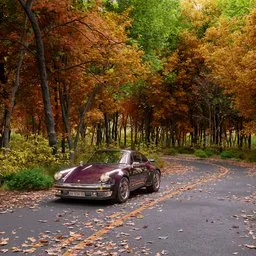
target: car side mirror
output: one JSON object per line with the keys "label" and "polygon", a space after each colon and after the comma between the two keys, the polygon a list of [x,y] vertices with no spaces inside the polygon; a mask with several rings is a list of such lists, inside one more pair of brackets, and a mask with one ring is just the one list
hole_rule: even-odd
{"label": "car side mirror", "polygon": [[148,161],[152,163],[155,162],[155,159],[148,159]]}
{"label": "car side mirror", "polygon": [[137,167],[141,164],[138,162],[133,162],[132,165],[133,168]]}

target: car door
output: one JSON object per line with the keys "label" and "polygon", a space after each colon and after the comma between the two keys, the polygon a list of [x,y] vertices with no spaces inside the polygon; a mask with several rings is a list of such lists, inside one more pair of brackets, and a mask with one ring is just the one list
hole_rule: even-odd
{"label": "car door", "polygon": [[137,152],[133,152],[131,155],[131,162],[132,160],[131,166],[132,170],[131,171],[131,185],[133,189],[134,189],[143,185],[144,184],[143,173],[143,166],[144,166],[142,162],[141,155],[141,154]]}
{"label": "car door", "polygon": [[148,160],[144,155],[140,153],[141,157],[141,165],[142,171],[143,171],[141,175],[143,177],[141,177],[144,184],[145,184],[148,178],[149,172],[150,172],[148,164]]}

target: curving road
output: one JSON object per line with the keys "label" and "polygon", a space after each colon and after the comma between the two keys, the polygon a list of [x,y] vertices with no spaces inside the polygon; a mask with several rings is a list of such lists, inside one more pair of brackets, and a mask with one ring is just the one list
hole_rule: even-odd
{"label": "curving road", "polygon": [[256,202],[255,198],[256,184],[255,166],[249,167],[218,161],[207,161],[175,157],[168,157],[169,167],[163,174],[161,188],[158,193],[148,194],[143,190],[132,194],[127,203],[120,205],[113,205],[108,202],[74,201],[63,202],[50,197],[41,202],[37,207],[17,209],[0,215],[0,252],[4,255],[100,255],[154,255],[193,256],[204,255],[223,256],[234,255],[249,256],[256,255]]}

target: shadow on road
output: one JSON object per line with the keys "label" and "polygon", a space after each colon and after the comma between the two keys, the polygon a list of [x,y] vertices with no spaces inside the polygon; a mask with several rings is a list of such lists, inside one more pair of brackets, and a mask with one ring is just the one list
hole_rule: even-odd
{"label": "shadow on road", "polygon": [[[82,207],[84,208],[85,206],[97,208],[101,207],[105,207],[114,205],[118,205],[112,200],[100,200],[94,199],[90,200],[86,199],[68,199],[54,198],[49,200],[41,202],[41,205],[44,206],[52,207],[56,206],[61,207],[75,207],[77,208]],[[145,188],[141,188],[141,189],[131,192],[130,197],[128,200],[128,201],[137,197],[148,194],[150,196]]]}

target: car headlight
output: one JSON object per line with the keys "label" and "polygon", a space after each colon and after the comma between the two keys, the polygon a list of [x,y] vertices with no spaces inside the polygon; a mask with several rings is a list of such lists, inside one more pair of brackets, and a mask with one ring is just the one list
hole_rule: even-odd
{"label": "car headlight", "polygon": [[54,179],[57,181],[64,177],[69,173],[75,169],[77,167],[72,167],[74,168],[65,169],[67,170],[58,171],[56,174],[55,172]]}
{"label": "car headlight", "polygon": [[105,173],[103,174],[102,174],[100,178],[100,182],[105,183],[109,181],[110,179],[110,178],[109,174]]}
{"label": "car headlight", "polygon": [[58,172],[56,174],[55,172],[54,178],[56,181],[60,180],[62,178],[63,174],[64,173]]}

